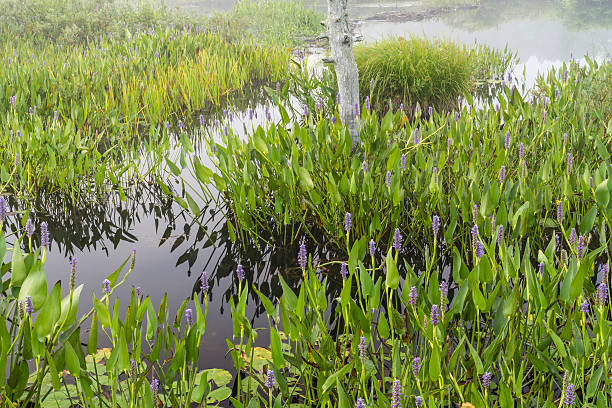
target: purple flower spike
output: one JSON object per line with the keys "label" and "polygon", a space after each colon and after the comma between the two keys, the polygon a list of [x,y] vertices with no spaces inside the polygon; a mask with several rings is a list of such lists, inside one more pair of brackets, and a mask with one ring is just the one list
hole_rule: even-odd
{"label": "purple flower spike", "polygon": [[178,125],[181,130],[183,126],[183,123],[180,119],[178,122]]}
{"label": "purple flower spike", "polygon": [[277,82],[276,85],[276,89],[277,93],[280,93],[281,87],[280,82]]}
{"label": "purple flower spike", "polygon": [[399,109],[403,114],[404,111],[404,107],[403,103],[401,103]]}
{"label": "purple flower spike", "polygon": [[440,225],[440,220],[439,216],[435,215],[432,219],[432,230],[435,236],[436,235],[437,235],[439,231]]}
{"label": "purple flower spike", "polygon": [[419,128],[416,128],[414,132],[414,144],[417,145],[420,143],[419,134]]}
{"label": "purple flower spike", "polygon": [[506,173],[506,168],[505,166],[501,166],[499,175],[500,183],[503,184],[505,179]]}
{"label": "purple flower spike", "polygon": [[585,301],[581,303],[581,308],[582,312],[584,315],[588,314],[589,308],[589,303],[586,299]]}
{"label": "purple flower spike", "polygon": [[418,294],[417,293],[417,288],[414,286],[412,286],[409,292],[408,301],[409,304],[414,307],[416,306],[417,298]]}
{"label": "purple flower spike", "polygon": [[323,108],[323,101],[321,97],[319,97],[315,103],[315,110],[317,111],[321,111]]}
{"label": "purple flower spike", "polygon": [[417,408],[421,408],[423,404],[423,398],[420,396],[415,396],[415,407]]}
{"label": "purple flower spike", "polygon": [[306,267],[308,261],[308,257],[306,248],[305,244],[301,244],[298,253],[298,264],[303,271]]}
{"label": "purple flower spike", "polygon": [[370,83],[370,89],[373,89],[374,88],[374,84],[375,84],[374,78],[371,78]]}
{"label": "purple flower spike", "polygon": [[19,166],[19,156],[16,152],[14,158],[14,166],[17,167]]}
{"label": "purple flower spike", "polygon": [[351,214],[352,213],[348,212],[345,214],[344,227],[345,231],[348,235],[350,233],[351,227]]}
{"label": "purple flower spike", "polygon": [[557,220],[560,225],[562,224],[563,218],[563,202],[560,200],[559,200],[557,208]]}
{"label": "purple flower spike", "polygon": [[364,174],[367,172],[367,162],[364,160],[362,163],[362,167]]}
{"label": "purple flower spike", "polygon": [[573,156],[571,152],[567,154],[567,172],[570,173],[571,173],[573,161]]}
{"label": "purple flower spike", "polygon": [[569,406],[574,406],[576,397],[574,385],[571,383],[569,383],[565,391],[564,405]]}
{"label": "purple flower spike", "polygon": [[308,108],[307,104],[306,106],[305,104],[304,109],[303,116],[306,117],[307,117],[309,113]]}
{"label": "purple flower spike", "polygon": [[460,118],[460,114],[457,110],[455,113],[455,116],[454,117],[456,122],[458,122]]}
{"label": "purple flower spike", "polygon": [[490,372],[485,372],[482,377],[482,384],[485,389],[488,390],[489,388],[492,375],[492,373]]}
{"label": "purple flower spike", "polygon": [[138,285],[135,289],[135,293],[137,297],[140,297],[142,293],[141,287],[139,286]]}
{"label": "purple flower spike", "polygon": [[520,160],[523,160],[525,153],[524,144],[521,142],[519,146],[519,156]]}
{"label": "purple flower spike", "polygon": [[193,320],[192,309],[186,309],[184,314],[187,326],[188,327],[192,326],[193,324]]}
{"label": "purple flower spike", "polygon": [[401,171],[405,171],[406,167],[406,158],[405,154],[402,154],[400,161],[400,167]]}
{"label": "purple flower spike", "polygon": [[505,150],[508,150],[510,146],[510,132],[508,131],[505,136],[505,140],[504,145]]}
{"label": "purple flower spike", "polygon": [[478,241],[476,246],[475,253],[475,254],[477,258],[482,258],[484,255],[484,246],[482,242],[480,241]]}
{"label": "purple flower spike", "polygon": [[362,363],[365,361],[366,355],[367,342],[365,337],[360,337],[360,341],[358,346],[360,359],[361,359]]}
{"label": "purple flower spike", "polygon": [[343,262],[341,265],[341,268],[340,273],[343,279],[347,279],[346,278],[348,275],[348,269],[347,264]]}
{"label": "purple flower spike", "polygon": [[47,223],[46,222],[42,222],[40,227],[41,231],[41,246],[46,249],[49,250],[50,246],[50,241],[49,236]]}
{"label": "purple flower spike", "polygon": [[608,296],[608,287],[606,283],[602,281],[597,287],[597,291],[596,296],[597,304],[601,307],[605,306],[607,302]]}
{"label": "purple flower spike", "polygon": [[433,113],[433,108],[431,105],[428,109],[429,118],[430,117],[432,117]]}
{"label": "purple flower spike", "polygon": [[332,125],[335,125],[336,121],[336,117],[334,115],[333,117],[332,115],[331,120]]}
{"label": "purple flower spike", "polygon": [[103,288],[102,290],[104,294],[110,294],[111,290],[110,285],[110,281],[107,279],[106,279],[102,282]]}
{"label": "purple flower spike", "polygon": [[452,140],[449,136],[447,139],[447,149],[451,149],[450,148],[452,144]]}
{"label": "purple flower spike", "polygon": [[245,273],[242,265],[240,263],[237,267],[236,272],[237,277],[239,280],[240,281],[244,280],[245,276]]}
{"label": "purple flower spike", "polygon": [[471,230],[472,240],[472,245],[474,249],[476,248],[478,240],[479,232],[478,225],[474,225]]}
{"label": "purple flower spike", "polygon": [[29,239],[31,239],[34,232],[34,226],[31,220],[32,219],[28,219],[26,223],[26,233]]}
{"label": "purple flower spike", "polygon": [[29,315],[31,315],[32,314],[34,310],[33,308],[33,304],[30,296],[26,296],[25,299],[25,312]]}
{"label": "purple flower spike", "polygon": [[266,119],[268,122],[271,121],[272,117],[271,118],[271,113],[268,106],[267,107],[266,105],[265,110]]}
{"label": "purple flower spike", "polygon": [[540,278],[544,277],[543,276],[543,274],[545,270],[545,266],[544,262],[541,262],[539,265],[539,270]]}
{"label": "purple flower spike", "polygon": [[499,225],[497,231],[497,243],[500,245],[503,239],[503,234],[504,230],[503,225]]}
{"label": "purple flower spike", "polygon": [[366,408],[366,404],[364,400],[362,398],[358,398],[355,404],[355,408]]}
{"label": "purple flower spike", "polygon": [[204,117],[202,114],[199,116],[200,126],[204,126]]}
{"label": "purple flower spike", "polygon": [[401,406],[401,383],[399,379],[395,379],[393,384],[391,402],[391,408],[400,408]]}
{"label": "purple flower spike", "polygon": [[441,301],[440,299],[441,309],[445,311],[446,300],[447,302],[448,290],[448,284],[444,280],[439,284],[440,295]]}
{"label": "purple flower spike", "polygon": [[275,387],[276,383],[274,373],[272,370],[267,370],[266,379],[264,384],[266,388],[271,389]]}
{"label": "purple flower spike", "polygon": [[572,248],[575,246],[577,237],[576,229],[574,228],[572,228],[569,235],[568,240]]}
{"label": "purple flower spike", "polygon": [[366,96],[365,101],[365,107],[368,112],[370,109],[370,101],[369,96]]}
{"label": "purple flower spike", "polygon": [[395,249],[396,253],[399,253],[401,251],[402,243],[402,238],[403,238],[400,232],[399,228],[396,228],[394,232],[393,247]]}
{"label": "purple flower spike", "polygon": [[440,320],[440,314],[439,310],[438,305],[434,304],[433,306],[432,304],[430,315],[430,320],[432,324],[434,327],[438,325]]}
{"label": "purple flower spike", "polygon": [[209,280],[206,271],[203,271],[200,278],[200,284],[202,293],[205,294],[208,292],[209,288]]}
{"label": "purple flower spike", "polygon": [[422,366],[421,362],[419,357],[414,357],[412,361],[412,370],[415,377],[418,378],[420,370]]}
{"label": "purple flower spike", "polygon": [[576,83],[580,82],[580,71],[577,72]]}
{"label": "purple flower spike", "polygon": [[340,103],[340,94],[338,91],[336,98],[336,104],[339,105]]}
{"label": "purple flower spike", "polygon": [[582,235],[580,235],[578,239],[577,248],[577,256],[580,261],[584,256],[586,249],[586,237]]}
{"label": "purple flower spike", "polygon": [[374,240],[370,240],[369,245],[369,252],[371,257],[374,257],[375,253],[376,246]]}
{"label": "purple flower spike", "polygon": [[386,184],[387,188],[390,188],[391,186],[391,181],[392,173],[389,171],[387,171],[386,176]]}

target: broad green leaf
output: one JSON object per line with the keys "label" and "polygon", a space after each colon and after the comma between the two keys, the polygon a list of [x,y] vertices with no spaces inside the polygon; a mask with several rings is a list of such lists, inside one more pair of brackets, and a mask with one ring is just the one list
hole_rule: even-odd
{"label": "broad green leaf", "polygon": [[42,340],[51,335],[54,327],[58,321],[61,315],[61,281],[58,281],[51,290],[42,308],[36,317],[34,324],[34,334],[37,339]]}

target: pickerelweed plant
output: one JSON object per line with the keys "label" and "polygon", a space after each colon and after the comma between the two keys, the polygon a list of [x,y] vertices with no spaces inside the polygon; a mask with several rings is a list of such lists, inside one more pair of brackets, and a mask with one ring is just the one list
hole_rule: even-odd
{"label": "pickerelweed plant", "polygon": [[[198,370],[199,343],[204,333],[208,304],[204,296],[203,305],[197,295],[185,300],[174,318],[170,318],[165,296],[156,311],[149,296],[143,296],[138,288],[133,288],[125,313],[121,315],[119,299],[111,300],[114,290],[126,281],[135,266],[135,251],[112,273],[105,278],[93,295],[93,304],[85,314],[77,318],[83,285],[75,286],[78,279],[78,263],[74,257],[67,269],[68,290],[62,299],[62,282],[58,281],[47,294],[45,259],[50,246],[50,239],[45,222],[35,227],[27,221],[25,230],[8,237],[2,232],[0,236],[0,261],[3,279],[0,322],[0,405],[4,407],[74,407],[149,407],[166,406],[189,407],[193,404],[216,404],[228,398],[231,392],[227,385],[231,379],[230,373],[220,369]],[[0,232],[7,217],[6,201],[0,196]],[[32,248],[32,231],[41,230],[41,248]],[[3,263],[8,251],[12,253],[10,262]],[[192,299],[195,305],[192,310],[188,305]],[[99,343],[110,346],[100,349]],[[12,238],[12,247],[6,243]],[[85,327],[90,328],[85,336]]]}
{"label": "pickerelweed plant", "polygon": [[144,177],[135,162],[142,150],[154,152],[166,150],[168,133],[177,128],[192,127],[192,117],[215,110],[231,96],[237,95],[255,83],[281,79],[289,70],[289,51],[282,47],[266,47],[247,39],[231,43],[201,27],[171,29],[147,28],[120,40],[105,36],[92,38],[85,44],[70,47],[34,45],[24,41],[15,50],[12,43],[4,43],[0,48],[0,57],[4,62],[0,68],[0,191],[10,188],[14,193],[30,196],[40,189],[70,191],[79,189],[89,191],[92,183],[99,189],[106,184],[119,185],[122,177],[132,181]]}
{"label": "pickerelweed plant", "polygon": [[[197,156],[182,155],[181,163],[190,169],[199,184],[192,191],[221,199],[227,203],[228,228],[239,232],[244,240],[249,236],[257,238],[261,230],[274,230],[290,241],[304,233],[315,239],[322,230],[327,245],[351,251],[346,241],[355,237],[368,236],[378,244],[391,241],[394,229],[399,227],[405,239],[421,252],[436,252],[456,246],[461,254],[472,253],[471,229],[476,224],[480,236],[524,241],[529,238],[534,250],[544,248],[549,237],[558,234],[569,252],[576,252],[569,240],[571,228],[588,237],[596,226],[595,236],[608,246],[608,232],[612,226],[612,181],[610,163],[610,124],[595,119],[595,115],[584,111],[580,78],[590,77],[598,68],[597,62],[589,61],[589,67],[580,67],[574,62],[548,77],[546,92],[539,98],[529,98],[513,86],[507,86],[494,103],[475,110],[468,94],[462,102],[462,109],[444,116],[432,108],[423,119],[417,109],[417,120],[410,122],[402,109],[390,111],[382,118],[364,104],[359,110],[361,146],[353,148],[348,134],[337,119],[332,96],[311,101],[304,110],[288,111],[279,104],[281,121],[254,128],[245,140],[229,129],[209,143],[207,150],[213,165],[209,170]],[[439,217],[439,234],[432,233],[433,216]],[[344,222],[347,213],[351,213],[351,230],[345,231]],[[559,203],[564,207],[564,218],[556,216]],[[329,111],[335,112],[330,119],[324,114]],[[277,100],[282,102],[286,86]]]}

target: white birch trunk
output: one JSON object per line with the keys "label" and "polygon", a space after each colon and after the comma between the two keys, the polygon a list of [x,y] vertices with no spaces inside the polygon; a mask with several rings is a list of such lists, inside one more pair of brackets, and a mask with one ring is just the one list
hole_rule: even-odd
{"label": "white birch trunk", "polygon": [[331,50],[331,59],[334,64],[340,97],[340,104],[339,108],[341,121],[347,127],[353,142],[353,146],[357,146],[360,142],[356,108],[356,106],[358,110],[359,102],[358,70],[354,57],[352,45],[353,40],[349,25],[347,6],[348,0],[328,0],[327,34]]}

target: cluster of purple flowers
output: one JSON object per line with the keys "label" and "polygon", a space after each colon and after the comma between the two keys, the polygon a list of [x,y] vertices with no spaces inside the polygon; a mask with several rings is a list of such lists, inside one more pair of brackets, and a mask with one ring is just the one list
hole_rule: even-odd
{"label": "cluster of purple flowers", "polygon": [[209,288],[209,280],[206,271],[203,271],[201,275],[200,282],[201,280],[200,284],[202,293],[205,294],[208,292]]}
{"label": "cluster of purple flowers", "polygon": [[400,232],[399,228],[396,228],[394,233],[393,246],[393,247],[397,254],[398,253],[401,251],[402,243],[402,238],[403,238]]}
{"label": "cluster of purple flowers", "polygon": [[110,282],[108,279],[104,279],[104,280],[102,283],[103,289],[102,287],[102,292],[105,294],[110,294],[111,290],[110,286]]}
{"label": "cluster of purple flowers", "polygon": [[418,293],[417,295],[417,288],[414,286],[410,287],[408,303],[412,306],[415,307],[416,305]]}
{"label": "cluster of purple flowers", "polygon": [[348,235],[350,233],[351,227],[351,214],[352,213],[348,212],[345,214],[344,227],[345,231]]}
{"label": "cluster of purple flowers", "polygon": [[375,244],[374,240],[370,240],[369,245],[369,252],[371,257],[374,257],[376,248],[376,244]]}
{"label": "cluster of purple flowers", "polygon": [[42,222],[40,227],[41,229],[41,247],[42,247],[48,250],[50,247],[50,239],[48,230],[48,226],[46,222]]}
{"label": "cluster of purple flowers", "polygon": [[432,304],[430,315],[430,320],[432,324],[434,327],[438,325],[440,320],[440,314],[438,306],[435,303],[433,306]]}
{"label": "cluster of purple flowers", "polygon": [[438,234],[440,226],[440,220],[439,216],[436,215],[432,217],[432,232],[436,235]]}
{"label": "cluster of purple flowers", "polygon": [[245,276],[245,273],[242,265],[240,263],[237,267],[236,272],[237,277],[239,280],[240,281],[244,280]]}
{"label": "cluster of purple flowers", "polygon": [[412,361],[412,370],[415,377],[418,378],[420,370],[422,366],[421,362],[419,357],[414,357]]}
{"label": "cluster of purple flowers", "polygon": [[348,269],[347,264],[343,262],[341,265],[340,273],[343,279],[347,279],[346,278],[348,275]]}
{"label": "cluster of purple flowers", "polygon": [[401,406],[401,394],[402,392],[401,387],[401,383],[399,379],[395,379],[393,384],[391,402],[391,408],[400,408]]}
{"label": "cluster of purple flowers", "polygon": [[270,389],[274,388],[276,384],[274,372],[271,370],[267,370],[266,377],[266,379],[264,385],[266,388]]}
{"label": "cluster of purple flowers", "polygon": [[361,359],[362,363],[365,361],[366,355],[367,342],[365,337],[360,337],[360,341],[358,347],[360,359]]}
{"label": "cluster of purple flowers", "polygon": [[185,312],[185,318],[187,326],[188,327],[192,326],[193,324],[193,320],[192,309],[186,309]]}
{"label": "cluster of purple flowers", "polygon": [[305,244],[301,244],[298,253],[298,264],[303,271],[306,267],[308,260],[308,258]]}

